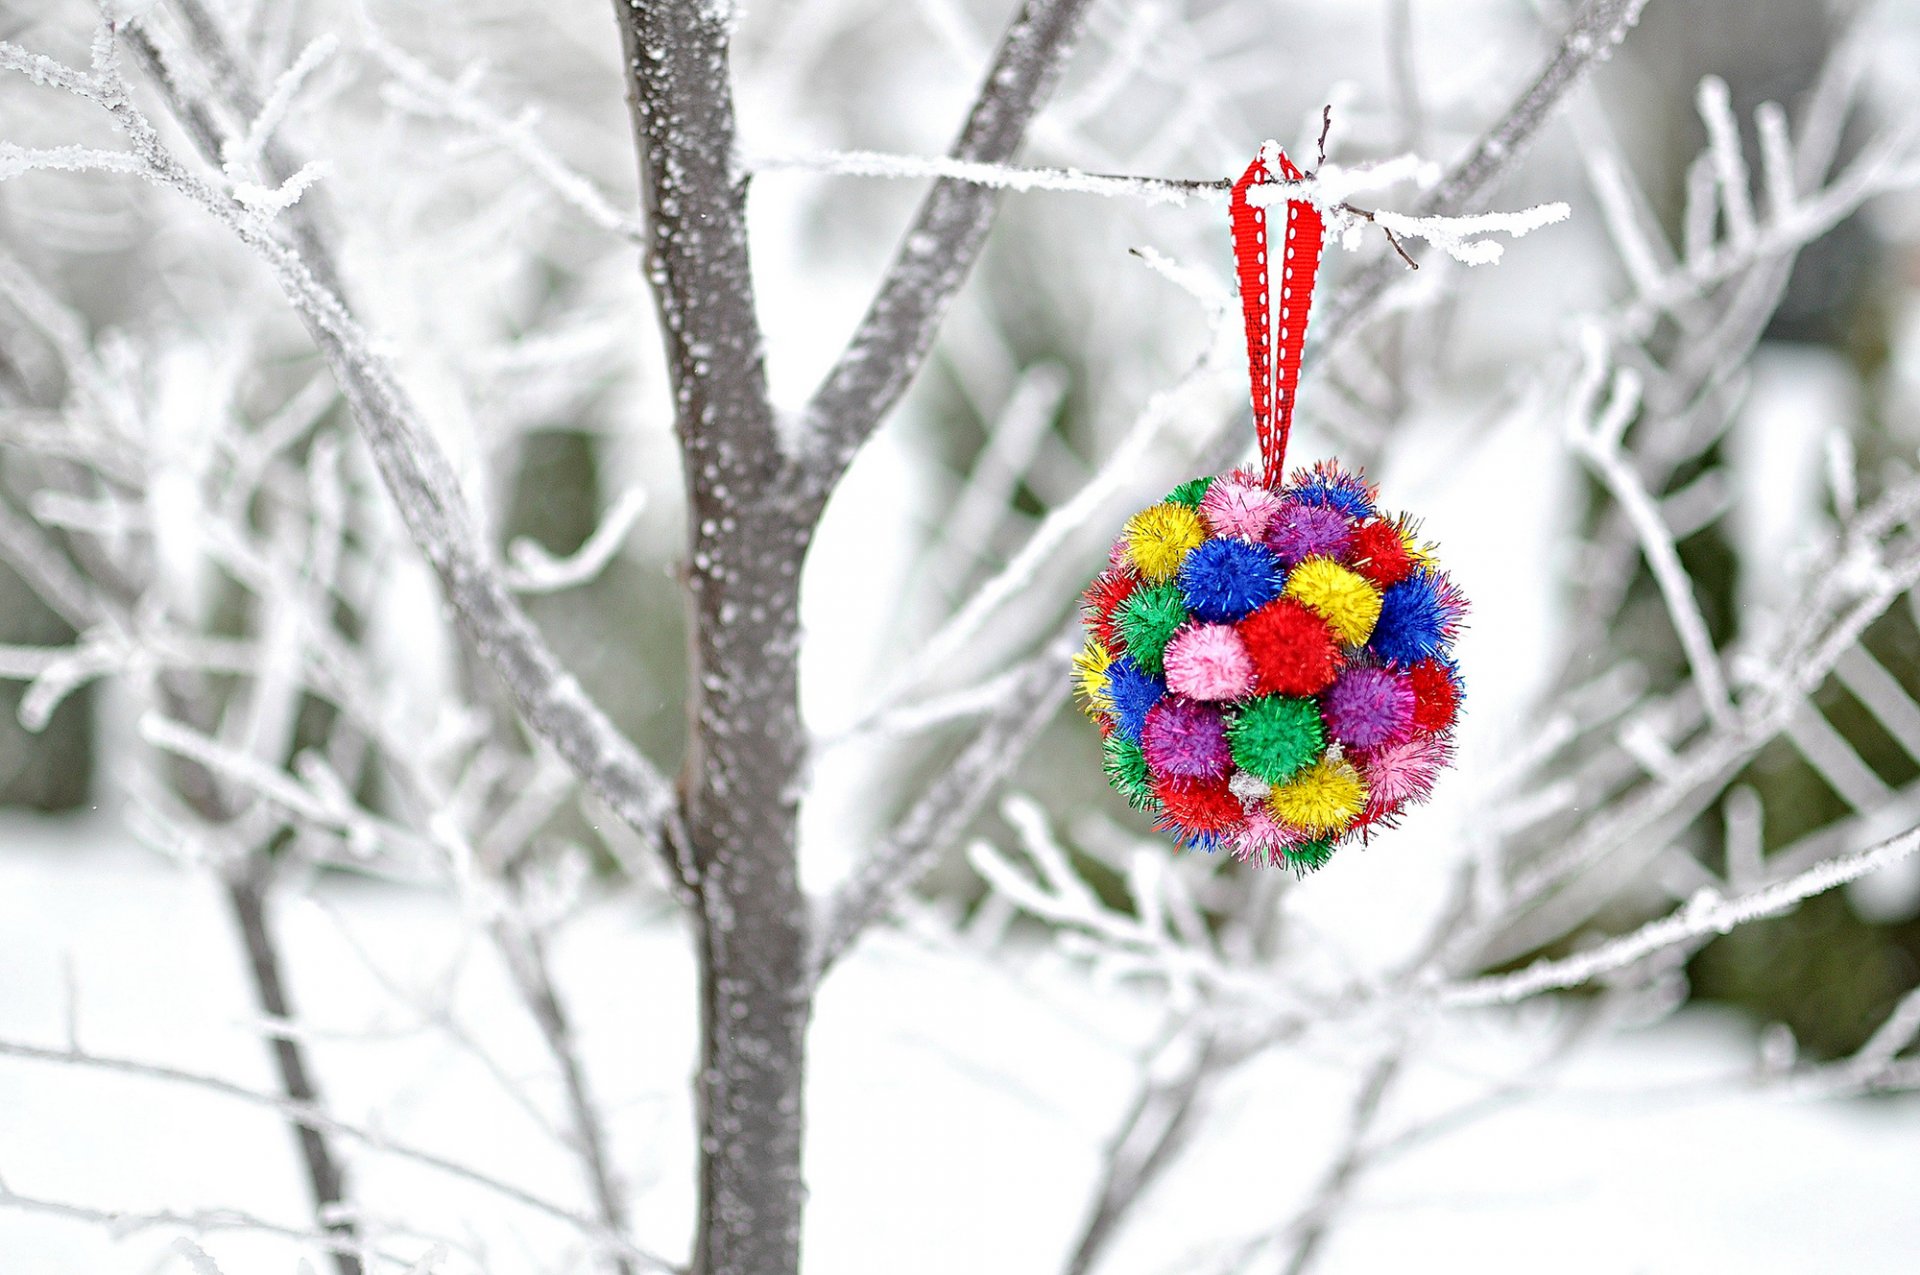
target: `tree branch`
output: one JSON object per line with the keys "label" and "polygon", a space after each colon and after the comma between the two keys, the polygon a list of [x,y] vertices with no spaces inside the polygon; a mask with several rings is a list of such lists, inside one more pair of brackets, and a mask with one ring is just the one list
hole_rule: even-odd
{"label": "tree branch", "polygon": [[[279,950],[268,919],[264,859],[251,871],[244,867],[225,883],[227,898],[246,952],[248,975],[260,1009],[269,1024],[287,1023],[293,1013]],[[319,1224],[341,1240],[331,1251],[338,1275],[361,1275],[362,1263],[355,1251],[359,1231],[352,1219],[335,1215],[347,1202],[345,1173],[325,1131],[310,1121],[295,1119],[292,1124]],[[291,1103],[304,1108],[317,1107],[320,1101],[303,1044],[290,1034],[275,1031],[268,1039],[282,1092]]]}
{"label": "tree branch", "polygon": [[[1576,86],[1595,62],[1605,60],[1636,24],[1649,0],[1588,0],[1569,25],[1551,58],[1519,97],[1424,198],[1412,216],[1454,215],[1464,209],[1498,177],[1513,165],[1570,90]],[[1328,299],[1314,319],[1315,341],[1323,350],[1345,336],[1400,273],[1395,262],[1383,256],[1359,270]]]}
{"label": "tree branch", "polygon": [[[463,631],[500,678],[527,727],[547,742],[612,810],[643,835],[659,834],[674,880],[689,885],[692,867],[683,859],[671,787],[568,673],[510,592],[471,520],[451,464],[339,293],[328,281],[340,278],[332,253],[312,220],[301,221],[291,245],[182,165],[166,148],[115,76],[90,93],[71,88],[106,108],[142,158],[150,179],[187,196],[222,222],[267,262],[336,377],[406,527],[438,575]],[[223,104],[231,114],[247,116],[246,105],[260,101],[217,23],[193,0],[181,0],[195,46],[230,96]],[[208,113],[183,97],[176,81],[161,74],[158,85],[209,163],[218,164],[217,138]],[[265,151],[269,165],[289,169],[293,162],[270,142]]]}
{"label": "tree branch", "polygon": [[[811,522],[856,452],[903,393],[929,351],[946,308],[964,282],[983,245],[998,208],[1000,192],[990,187],[943,177],[927,195],[871,305],[846,348],[805,409],[795,484],[805,520]],[[998,51],[950,157],[959,162],[993,164],[1010,160],[1058,78],[1091,0],[1024,0]]]}

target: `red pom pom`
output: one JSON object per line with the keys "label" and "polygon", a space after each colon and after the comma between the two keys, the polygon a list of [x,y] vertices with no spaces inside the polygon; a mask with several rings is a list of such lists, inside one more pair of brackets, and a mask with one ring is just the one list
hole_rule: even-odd
{"label": "red pom pom", "polygon": [[1242,822],[1245,816],[1241,801],[1230,790],[1227,779],[1195,780],[1172,776],[1156,776],[1153,781],[1153,792],[1164,808],[1160,823],[1163,830],[1177,831],[1193,838],[1218,835]]}
{"label": "red pom pom", "polygon": [[1135,572],[1110,570],[1095,578],[1081,597],[1088,629],[1110,653],[1118,655],[1125,649],[1115,627],[1115,617],[1119,609],[1142,582]]}
{"label": "red pom pom", "polygon": [[1458,706],[1458,690],[1449,671],[1437,661],[1429,659],[1414,666],[1409,674],[1415,697],[1414,726],[1419,732],[1435,732],[1445,730],[1454,723]]}
{"label": "red pom pom", "polygon": [[1382,589],[1401,582],[1411,575],[1415,564],[1398,529],[1390,523],[1376,520],[1354,530],[1347,563],[1353,571]]}
{"label": "red pom pom", "polygon": [[1236,626],[1256,669],[1256,693],[1310,697],[1332,685],[1342,660],[1335,634],[1325,620],[1294,599],[1281,598],[1260,608]]}

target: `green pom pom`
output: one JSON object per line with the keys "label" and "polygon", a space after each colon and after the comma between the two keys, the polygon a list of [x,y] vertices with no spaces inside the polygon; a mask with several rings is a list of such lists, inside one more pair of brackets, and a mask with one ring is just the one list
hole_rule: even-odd
{"label": "green pom pom", "polygon": [[1213,480],[1212,475],[1191,480],[1175,488],[1166,498],[1165,502],[1180,505],[1197,510]]}
{"label": "green pom pom", "polygon": [[1285,848],[1284,855],[1288,866],[1301,875],[1322,868],[1334,855],[1334,847],[1331,841],[1319,840]]}
{"label": "green pom pom", "polygon": [[1128,653],[1142,670],[1154,677],[1164,676],[1163,656],[1165,648],[1172,635],[1188,617],[1184,596],[1177,584],[1170,582],[1137,589],[1122,606],[1118,616],[1118,627]]}
{"label": "green pom pom", "polygon": [[1265,695],[1246,703],[1228,730],[1233,761],[1242,769],[1271,783],[1283,783],[1322,757],[1326,746],[1324,725],[1316,704],[1311,700]]}
{"label": "green pom pom", "polygon": [[1105,741],[1104,770],[1111,785],[1124,796],[1135,809],[1145,809],[1153,801],[1153,796],[1147,763],[1141,747],[1116,734]]}

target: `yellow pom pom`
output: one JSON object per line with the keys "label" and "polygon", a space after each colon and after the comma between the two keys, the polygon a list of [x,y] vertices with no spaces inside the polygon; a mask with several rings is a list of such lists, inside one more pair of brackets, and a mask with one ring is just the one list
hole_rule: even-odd
{"label": "yellow pom pom", "polygon": [[1431,567],[1434,563],[1434,545],[1430,542],[1424,542],[1418,539],[1418,524],[1403,514],[1396,524],[1401,540],[1413,562],[1417,565]]}
{"label": "yellow pom pom", "polygon": [[1108,694],[1110,679],[1107,671],[1112,663],[1112,654],[1097,640],[1090,640],[1087,644],[1073,659],[1074,682],[1084,711],[1091,718],[1114,710]]}
{"label": "yellow pom pom", "polygon": [[1139,512],[1127,523],[1125,532],[1130,558],[1146,580],[1157,583],[1172,579],[1177,573],[1187,553],[1200,545],[1206,537],[1204,524],[1194,510],[1173,503],[1162,503]]}
{"label": "yellow pom pom", "polygon": [[1324,757],[1286,783],[1274,787],[1269,797],[1269,804],[1275,815],[1289,825],[1317,835],[1336,835],[1345,831],[1365,808],[1368,794],[1365,782],[1357,770],[1345,761]]}
{"label": "yellow pom pom", "polygon": [[1359,645],[1366,642],[1378,620],[1382,605],[1381,595],[1367,580],[1327,557],[1314,557],[1301,562],[1290,575],[1284,592],[1321,616],[1344,645]]}

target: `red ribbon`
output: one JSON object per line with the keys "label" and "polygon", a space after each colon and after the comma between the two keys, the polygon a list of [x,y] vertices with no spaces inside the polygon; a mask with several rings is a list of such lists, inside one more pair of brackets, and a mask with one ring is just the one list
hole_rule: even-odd
{"label": "red ribbon", "polygon": [[[1247,202],[1249,188],[1276,180],[1299,181],[1303,175],[1276,145],[1266,145],[1232,188],[1230,215],[1239,287],[1245,321],[1253,418],[1261,452],[1264,481],[1272,488],[1283,483],[1285,453],[1292,420],[1309,311],[1322,248],[1324,226],[1320,212],[1304,200],[1288,200],[1285,237],[1280,250],[1278,307],[1271,301],[1267,210]],[[1275,310],[1278,314],[1278,341],[1274,340]]]}

